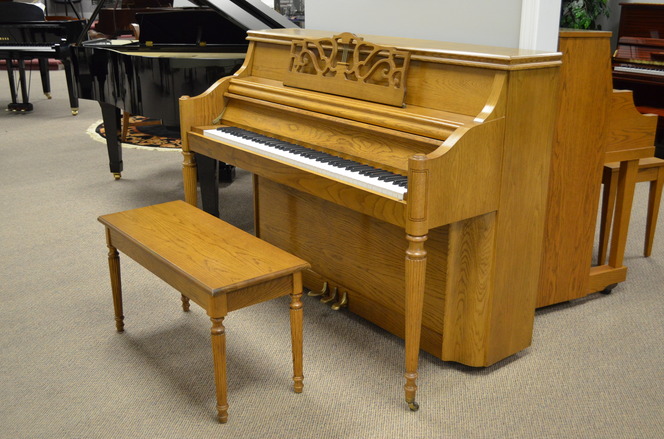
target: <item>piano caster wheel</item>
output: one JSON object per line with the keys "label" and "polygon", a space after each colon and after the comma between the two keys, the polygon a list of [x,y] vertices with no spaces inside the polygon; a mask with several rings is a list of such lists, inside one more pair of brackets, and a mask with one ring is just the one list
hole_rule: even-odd
{"label": "piano caster wheel", "polygon": [[419,405],[415,402],[410,402],[412,403],[408,403],[409,409],[414,412],[419,410]]}
{"label": "piano caster wheel", "polygon": [[115,180],[119,180],[121,177],[121,173],[117,172],[119,173],[113,173],[113,176]]}
{"label": "piano caster wheel", "polygon": [[52,97],[50,93],[45,93],[46,98],[48,99],[52,99]]}
{"label": "piano caster wheel", "polygon": [[605,295],[611,294],[612,290],[617,286],[617,283],[609,285],[603,290],[599,292],[602,294],[606,294]]}
{"label": "piano caster wheel", "polygon": [[72,108],[71,111],[72,115],[74,116],[78,115],[79,110],[77,109],[79,108]]}

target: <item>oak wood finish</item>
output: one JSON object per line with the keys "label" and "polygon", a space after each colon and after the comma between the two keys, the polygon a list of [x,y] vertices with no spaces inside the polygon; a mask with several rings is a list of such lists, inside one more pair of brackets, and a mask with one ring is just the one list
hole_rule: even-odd
{"label": "oak wood finish", "polygon": [[224,423],[228,420],[228,407],[226,383],[225,337],[224,318],[229,312],[284,295],[291,294],[290,314],[292,343],[294,391],[299,394],[303,389],[302,335],[302,289],[301,272],[309,267],[308,263],[181,201],[176,201],[102,216],[98,219],[106,228],[110,272],[117,331],[123,332],[122,296],[118,250],[130,257],[168,283],[181,293],[184,312],[189,310],[189,298],[205,309],[211,320],[211,338],[217,399],[218,421]]}
{"label": "oak wood finish", "polygon": [[585,31],[561,31],[559,39],[559,49],[563,54],[560,85],[561,89],[560,104],[557,116],[547,204],[547,219],[537,307],[544,306],[584,296],[588,290],[588,270],[591,263],[597,204],[599,200],[599,185],[606,146],[606,110],[610,105],[611,90],[610,77],[610,32]]}
{"label": "oak wood finish", "polygon": [[[652,156],[656,118],[642,115],[637,112],[630,92],[611,89],[610,32],[564,30],[560,32],[559,47],[564,56],[561,71],[561,100],[557,118],[546,215],[547,219],[537,308],[582,297],[625,280],[627,269],[622,264],[636,177],[636,166],[640,158]],[[620,183],[616,187],[621,214],[617,215],[613,230],[613,242],[608,265],[591,267],[593,244],[603,165],[610,161],[621,161]]]}
{"label": "oak wood finish", "polygon": [[[291,29],[249,32],[250,48],[245,64],[234,76],[221,79],[202,95],[180,99],[186,202],[197,205],[194,162],[208,166],[208,156],[254,172],[256,230],[259,237],[311,262],[313,271],[305,273],[306,287],[315,288],[326,282],[348,296],[348,309],[405,339],[405,397],[411,409],[416,409],[417,363],[420,346],[442,359],[485,367],[528,347],[531,342],[544,221],[544,215],[560,60],[560,54],[364,35],[363,40],[410,54],[403,107],[285,86],[292,41],[333,37],[328,32]],[[399,173],[409,177],[409,189],[404,202],[204,137],[201,131],[211,126],[237,126]],[[203,208],[216,214],[218,199],[207,200],[204,192]],[[211,178],[201,172],[201,192]]]}

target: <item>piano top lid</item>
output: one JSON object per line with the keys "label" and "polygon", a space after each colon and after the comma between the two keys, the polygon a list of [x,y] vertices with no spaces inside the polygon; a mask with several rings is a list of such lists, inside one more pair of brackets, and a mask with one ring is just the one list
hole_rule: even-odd
{"label": "piano top lid", "polygon": [[[252,30],[270,28],[295,28],[297,26],[287,18],[258,0],[188,0],[195,5],[209,7],[240,28],[244,30]],[[110,0],[100,0],[90,17],[86,26],[78,37],[76,44],[79,45],[85,39],[90,28],[100,11],[106,3],[110,3]]]}
{"label": "piano top lid", "polygon": [[[365,41],[402,50],[410,51],[412,59],[434,60],[454,64],[473,65],[496,69],[511,70],[557,66],[561,64],[562,53],[558,52],[551,52],[523,49],[488,46],[472,44],[408,38],[357,34],[358,37],[363,37]],[[278,41],[289,41],[303,39],[312,39],[329,38],[341,32],[313,30],[296,27],[287,29],[273,29],[256,31],[252,30],[248,31],[248,40],[258,40],[263,41],[271,39]]]}
{"label": "piano top lid", "polygon": [[295,28],[297,26],[287,18],[265,4],[259,0],[188,0],[192,3],[198,6],[205,6],[209,7],[236,24],[240,27],[246,30],[255,30],[269,28]]}

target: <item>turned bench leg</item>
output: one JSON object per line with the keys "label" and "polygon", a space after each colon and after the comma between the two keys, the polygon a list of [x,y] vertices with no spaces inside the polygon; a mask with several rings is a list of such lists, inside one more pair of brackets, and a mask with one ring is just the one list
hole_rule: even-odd
{"label": "turned bench leg", "polygon": [[107,247],[108,245],[108,259],[112,292],[117,332],[124,332],[124,321],[122,301],[120,264],[119,259],[119,254],[116,248],[112,245],[109,230],[106,228]]}
{"label": "turned bench leg", "polygon": [[190,299],[186,296],[182,294],[181,295],[182,307],[184,312],[188,312],[190,309]]}
{"label": "turned bench leg", "polygon": [[228,419],[227,384],[226,367],[226,348],[225,329],[223,325],[224,317],[217,318],[211,317],[212,325],[211,332],[211,336],[213,356],[217,403],[218,419],[219,423],[226,423]]}
{"label": "turned bench leg", "polygon": [[294,392],[300,394],[303,390],[303,304],[301,300],[302,292],[301,273],[295,273],[293,280],[293,292],[291,293],[290,314],[291,333],[292,343],[293,370]]}

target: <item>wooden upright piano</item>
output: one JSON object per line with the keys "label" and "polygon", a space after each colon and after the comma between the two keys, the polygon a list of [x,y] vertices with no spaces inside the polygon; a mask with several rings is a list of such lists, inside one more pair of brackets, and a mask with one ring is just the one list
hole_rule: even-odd
{"label": "wooden upright piano", "polygon": [[[613,90],[611,86],[610,32],[578,30],[561,30],[559,37],[559,49],[563,54],[563,64],[560,75],[560,106],[556,118],[547,207],[544,245],[537,308],[584,297],[592,293],[611,290],[616,284],[624,281],[628,273],[623,261],[639,159],[653,156],[656,116],[640,114],[635,107],[631,90]],[[616,215],[611,234],[612,240],[608,263],[591,267],[603,164],[621,161],[620,180],[618,189]]]}
{"label": "wooden upright piano", "polygon": [[296,28],[248,32],[250,44],[245,63],[235,75],[221,79],[200,96],[180,98],[186,201],[197,204],[196,167],[200,181],[204,210],[218,214],[215,159],[254,172],[256,235],[309,261],[314,269],[305,277],[305,286],[315,289],[324,284],[342,297],[337,303],[406,340],[406,401],[414,411],[419,346],[439,358],[474,366],[488,366],[530,346],[538,281],[554,117],[557,105],[560,54],[408,39],[330,33]]}

